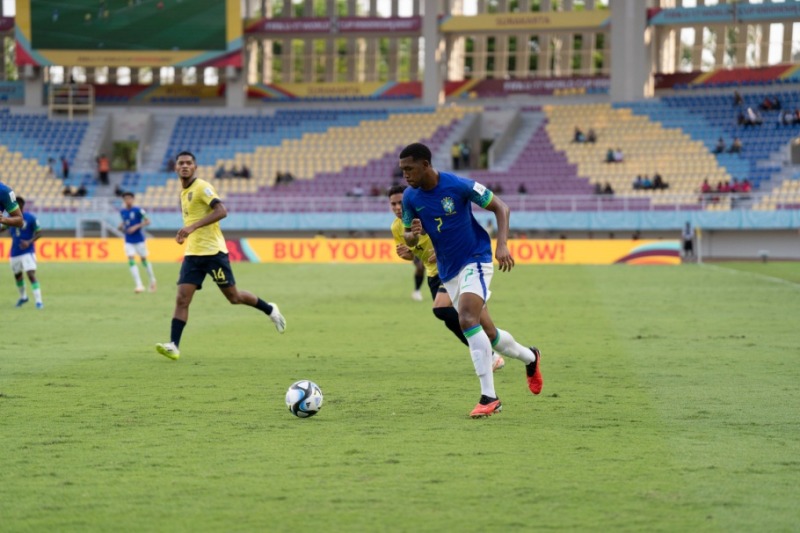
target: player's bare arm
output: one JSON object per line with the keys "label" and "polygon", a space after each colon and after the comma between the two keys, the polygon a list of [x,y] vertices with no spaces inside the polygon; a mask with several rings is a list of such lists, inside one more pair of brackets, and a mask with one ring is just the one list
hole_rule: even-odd
{"label": "player's bare arm", "polygon": [[509,229],[510,211],[507,205],[498,196],[494,195],[491,201],[485,208],[494,213],[497,223],[497,231],[495,257],[499,264],[500,271],[509,272],[515,264],[514,260],[508,249],[507,244]]}
{"label": "player's bare arm", "polygon": [[179,244],[183,244],[188,236],[199,228],[209,225],[221,220],[227,216],[227,211],[224,205],[220,200],[213,204],[212,212],[193,224],[182,228],[177,232],[176,241]]}
{"label": "player's bare arm", "polygon": [[22,211],[18,208],[17,209],[9,213],[9,216],[0,216],[0,224],[7,226],[12,226],[22,228],[24,224],[24,220],[22,215]]}
{"label": "player's bare arm", "polygon": [[398,256],[402,259],[409,261],[413,260],[413,254],[410,248],[403,244],[396,244],[396,252]]}

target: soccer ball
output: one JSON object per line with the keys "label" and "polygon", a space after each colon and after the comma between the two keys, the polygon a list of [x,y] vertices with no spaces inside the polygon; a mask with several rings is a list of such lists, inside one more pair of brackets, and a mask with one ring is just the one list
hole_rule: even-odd
{"label": "soccer ball", "polygon": [[286,394],[286,404],[290,412],[294,415],[300,418],[306,418],[315,415],[321,408],[323,401],[323,395],[321,389],[314,382],[307,380],[302,380],[294,383],[290,386]]}

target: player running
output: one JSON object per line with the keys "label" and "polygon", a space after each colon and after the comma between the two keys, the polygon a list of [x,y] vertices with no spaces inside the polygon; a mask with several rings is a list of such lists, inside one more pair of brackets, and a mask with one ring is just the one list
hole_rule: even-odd
{"label": "player running", "polygon": [[[430,238],[426,235],[421,235],[418,244],[412,249],[406,245],[403,237],[404,231],[402,220],[402,207],[403,193],[406,187],[401,185],[394,185],[388,192],[390,207],[396,217],[391,226],[391,230],[396,246],[396,254],[403,259],[408,260],[417,259],[425,268],[427,272],[427,281],[433,300],[433,314],[445,324],[463,344],[468,345],[460,326],[457,312],[453,306],[449,296],[440,279],[436,262],[436,256]],[[496,371],[504,368],[505,362],[498,354],[492,353],[492,370]]]}
{"label": "player running", "polygon": [[409,186],[404,192],[402,210],[405,242],[411,250],[418,245],[424,231],[430,238],[436,253],[439,275],[458,313],[460,326],[467,340],[475,369],[480,381],[481,395],[479,402],[469,415],[474,418],[486,417],[502,410],[502,404],[495,391],[491,357],[492,349],[505,356],[521,360],[526,366],[528,387],[535,395],[541,392],[543,383],[539,362],[540,354],[536,347],[527,348],[516,342],[511,334],[494,326],[486,304],[491,295],[489,288],[493,272],[491,241],[488,234],[472,215],[472,202],[494,213],[497,221],[497,243],[495,253],[501,271],[510,271],[514,265],[514,260],[507,247],[509,224],[509,210],[506,204],[481,184],[452,174],[435,170],[432,166],[430,149],[423,144],[415,143],[404,148],[399,156],[399,165]]}
{"label": "player running", "polygon": [[227,211],[213,187],[207,182],[196,177],[197,164],[195,156],[190,152],[184,151],[177,155],[175,169],[182,186],[181,199],[181,208],[184,226],[177,232],[176,243],[187,246],[179,277],[176,304],[172,321],[170,342],[156,344],[157,352],[175,361],[180,356],[179,345],[183,330],[187,322],[189,308],[195,292],[201,289],[205,276],[209,274],[231,304],[244,304],[258,309],[267,314],[279,333],[284,333],[287,324],[276,304],[266,302],[252,293],[237,288],[231,267],[224,237],[219,226],[219,221],[227,216]]}
{"label": "player running", "polygon": [[[34,242],[40,238],[41,230],[35,215],[24,210],[25,200],[19,196],[16,201],[22,215],[23,223],[22,227],[10,227],[9,231],[12,241],[10,256],[10,264],[15,280],[19,295],[16,307],[20,307],[29,301],[24,280],[24,274],[28,275],[37,310],[44,308],[39,281],[36,276],[36,269],[37,265]],[[6,230],[6,226],[1,226],[0,231]]]}
{"label": "player running", "polygon": [[149,279],[149,292],[156,292],[156,280],[152,265],[147,259],[148,253],[144,228],[151,223],[144,209],[134,205],[135,194],[131,192],[124,192],[122,196],[125,207],[119,211],[122,219],[119,229],[125,233],[125,252],[129,262],[129,268],[135,283],[134,293],[142,293],[144,289],[138,268],[135,262],[135,256],[138,255],[147,272]]}

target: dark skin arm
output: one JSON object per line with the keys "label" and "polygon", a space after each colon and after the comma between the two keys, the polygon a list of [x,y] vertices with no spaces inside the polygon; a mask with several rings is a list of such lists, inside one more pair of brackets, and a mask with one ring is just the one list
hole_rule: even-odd
{"label": "dark skin arm", "polygon": [[9,213],[7,217],[0,215],[0,224],[7,226],[11,226],[15,227],[22,228],[24,224],[24,220],[22,215],[22,211],[18,208],[13,211]]}
{"label": "dark skin arm", "polygon": [[495,257],[498,261],[500,270],[506,272],[510,271],[515,264],[514,260],[508,249],[507,244],[509,229],[510,211],[507,205],[498,196],[494,195],[491,202],[484,208],[494,213],[497,221],[497,231]]}

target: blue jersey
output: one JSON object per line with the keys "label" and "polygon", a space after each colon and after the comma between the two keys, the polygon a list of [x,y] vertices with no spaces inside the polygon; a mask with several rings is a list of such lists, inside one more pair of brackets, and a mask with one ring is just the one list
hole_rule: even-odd
{"label": "blue jersey", "polygon": [[9,227],[10,235],[12,239],[12,244],[10,256],[15,257],[30,253],[35,253],[35,246],[32,242],[29,247],[22,249],[20,245],[22,241],[31,241],[40,229],[36,216],[28,212],[23,212],[23,228],[13,227]]}
{"label": "blue jersey", "polygon": [[9,214],[14,211],[19,207],[16,200],[16,197],[13,190],[2,182],[0,182],[0,213],[4,211]]}
{"label": "blue jersey", "polygon": [[129,209],[123,208],[120,212],[124,226],[125,236],[125,242],[133,244],[140,243],[145,241],[145,235],[142,227],[131,234],[127,233],[128,228],[139,224],[143,222],[143,220],[147,219],[147,215],[145,211],[137,206],[134,206]]}
{"label": "blue jersey", "polygon": [[492,201],[493,193],[477,182],[444,172],[439,172],[439,182],[436,187],[429,191],[409,187],[405,190],[403,198],[403,223],[405,228],[409,228],[414,218],[419,218],[425,231],[430,237],[435,249],[439,274],[443,282],[454,278],[466,264],[473,262],[491,263],[492,259],[491,241],[489,235],[473,216],[471,204],[473,202],[484,208]]}

